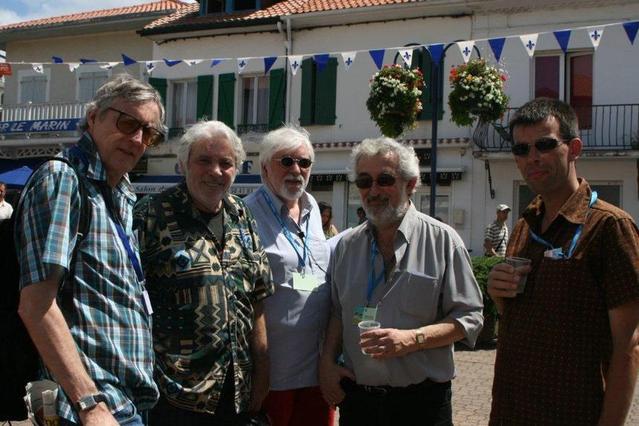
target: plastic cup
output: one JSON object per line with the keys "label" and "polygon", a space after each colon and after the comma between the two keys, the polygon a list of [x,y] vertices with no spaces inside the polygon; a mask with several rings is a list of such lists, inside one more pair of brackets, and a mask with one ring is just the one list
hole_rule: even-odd
{"label": "plastic cup", "polygon": [[[526,258],[514,257],[508,257],[507,257],[504,262],[512,266],[517,270],[521,268],[531,264],[531,260]],[[517,286],[517,294],[523,294],[527,280],[527,272],[521,275],[519,282]]]}
{"label": "plastic cup", "polygon": [[[372,320],[366,320],[358,323],[358,327],[359,329],[360,335],[366,332],[371,330],[380,328],[381,326],[380,322]],[[366,355],[370,355],[368,353],[363,350],[365,349],[361,349],[362,354]]]}

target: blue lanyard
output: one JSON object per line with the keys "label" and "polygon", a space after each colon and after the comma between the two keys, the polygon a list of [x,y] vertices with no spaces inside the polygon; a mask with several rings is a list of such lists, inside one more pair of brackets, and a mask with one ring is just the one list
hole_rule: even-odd
{"label": "blue lanyard", "polygon": [[371,245],[371,262],[370,267],[368,284],[367,291],[367,306],[371,305],[370,304],[371,298],[373,293],[375,289],[384,279],[385,273],[385,268],[382,260],[382,268],[381,273],[377,276],[375,276],[375,263],[376,257],[379,252],[377,246],[376,240],[374,238]]}
{"label": "blue lanyard", "polygon": [[295,240],[294,240],[290,232],[277,211],[269,195],[263,187],[261,192],[270,209],[280,225],[283,233],[285,237],[295,252],[298,258],[298,268],[305,268],[307,255],[307,243],[310,219],[306,221],[306,231],[302,239],[302,254],[299,253],[297,246],[301,245]]}
{"label": "blue lanyard", "polygon": [[[528,230],[530,235],[535,241],[556,252],[558,257],[565,259],[570,259],[572,256],[577,245],[579,239],[583,230],[584,225],[580,224],[577,229],[573,237],[570,245],[567,254],[564,254],[562,248],[556,248],[551,244],[536,234],[532,230]],[[589,208],[591,208],[597,200],[598,196],[596,191],[592,191],[590,200],[589,204]]]}

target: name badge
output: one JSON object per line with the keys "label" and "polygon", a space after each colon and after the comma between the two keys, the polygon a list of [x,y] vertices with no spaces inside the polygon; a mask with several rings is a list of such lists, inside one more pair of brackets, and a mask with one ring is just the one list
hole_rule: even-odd
{"label": "name badge", "polygon": [[373,307],[357,306],[354,311],[353,318],[353,324],[356,325],[362,321],[372,321],[376,320],[377,307]]}
{"label": "name badge", "polygon": [[314,275],[310,274],[302,274],[295,272],[291,275],[293,275],[293,288],[299,291],[304,291],[311,292],[317,289],[319,284],[318,279]]}
{"label": "name badge", "polygon": [[555,260],[563,259],[564,257],[562,248],[553,248],[555,249],[550,249],[545,251],[544,253],[544,257],[545,257]]}

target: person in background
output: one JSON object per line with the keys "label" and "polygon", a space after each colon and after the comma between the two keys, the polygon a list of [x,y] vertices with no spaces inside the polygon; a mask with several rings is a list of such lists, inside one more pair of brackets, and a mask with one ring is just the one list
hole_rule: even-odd
{"label": "person in background", "polygon": [[339,232],[334,224],[332,224],[332,207],[330,204],[323,202],[318,202],[319,207],[322,221],[322,228],[326,239],[330,239],[339,233]]}
{"label": "person in background", "polygon": [[0,182],[0,221],[3,220],[10,219],[12,215],[13,211],[13,207],[5,200],[6,192],[6,185],[4,182]]}
{"label": "person in background", "polygon": [[257,230],[264,244],[271,266],[276,287],[275,294],[265,302],[265,308],[271,367],[271,389],[263,405],[274,426],[332,426],[335,413],[323,399],[318,384],[318,365],[320,346],[330,310],[330,289],[324,280],[331,252],[323,232],[320,210],[316,201],[305,189],[309,181],[314,153],[308,134],[304,129],[286,126],[266,134],[260,146],[259,162],[263,186],[245,198],[252,213],[259,218]]}
{"label": "person in background", "polygon": [[358,220],[358,224],[362,224],[363,223],[367,220],[367,216],[364,208],[362,207],[358,207],[356,212],[357,214]]}
{"label": "person in background", "polygon": [[509,236],[508,228],[505,222],[511,209],[505,204],[498,204],[496,211],[496,217],[495,221],[486,227],[485,232],[484,246],[485,252],[485,256],[491,257],[495,256],[504,257],[506,252]]}
{"label": "person in background", "polygon": [[146,197],[135,208],[135,226],[140,236],[140,251],[154,314],[153,337],[156,359],[155,377],[161,391],[160,401],[150,414],[151,425],[218,425],[241,426],[265,423],[260,408],[269,388],[269,371],[263,302],[274,290],[267,258],[257,233],[254,219],[241,199],[227,193],[245,157],[241,141],[229,127],[217,120],[196,123],[182,136],[178,150],[179,166],[185,176],[185,182],[152,197]]}
{"label": "person in background", "polygon": [[[639,231],[631,217],[624,211],[600,199],[584,179],[577,176],[576,164],[582,150],[577,117],[571,106],[559,100],[538,98],[521,107],[510,122],[515,163],[532,191],[538,195],[516,222],[506,255],[528,258],[533,265],[516,269],[505,263],[495,265],[488,276],[488,291],[500,313],[498,341],[490,425],[623,425],[633,398],[639,363]],[[522,276],[527,276],[523,293],[517,293],[517,284]]]}

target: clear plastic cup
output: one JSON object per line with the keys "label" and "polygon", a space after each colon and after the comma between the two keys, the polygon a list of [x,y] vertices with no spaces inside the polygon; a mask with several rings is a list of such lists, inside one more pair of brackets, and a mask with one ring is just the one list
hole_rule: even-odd
{"label": "clear plastic cup", "polygon": [[[366,320],[358,323],[358,327],[359,329],[360,335],[364,333],[371,330],[380,328],[381,326],[380,322],[372,320]],[[366,355],[370,355],[362,349],[361,350],[362,354]]]}
{"label": "clear plastic cup", "polygon": [[[505,262],[506,263],[512,266],[517,270],[523,267],[532,264],[530,259],[511,256],[512,257],[506,257]],[[523,294],[527,280],[527,273],[523,273],[520,278],[517,288],[517,294]]]}

